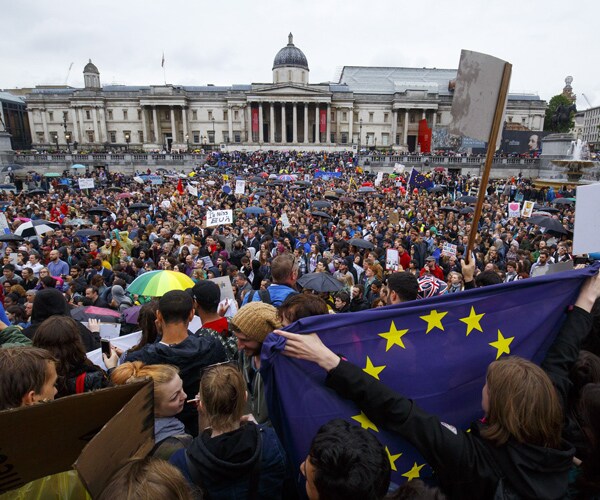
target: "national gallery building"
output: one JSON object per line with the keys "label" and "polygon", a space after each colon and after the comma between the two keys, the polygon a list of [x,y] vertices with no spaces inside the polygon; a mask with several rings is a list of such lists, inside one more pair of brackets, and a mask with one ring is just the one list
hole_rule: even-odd
{"label": "national gallery building", "polygon": [[[137,150],[193,150],[208,146],[232,149],[305,149],[336,150],[357,147],[393,148],[398,151],[427,152],[431,149],[455,146],[445,131],[449,123],[456,69],[345,66],[337,83],[310,83],[308,59],[295,44],[290,33],[287,45],[277,52],[272,67],[273,83],[224,86],[178,86],[174,85],[140,86],[102,85],[98,68],[90,61],[84,68],[84,88],[37,87],[26,95],[27,110],[34,148],[70,147],[81,150],[112,147],[125,147]],[[506,121],[523,130],[542,131],[546,102],[534,94],[509,94]]]}

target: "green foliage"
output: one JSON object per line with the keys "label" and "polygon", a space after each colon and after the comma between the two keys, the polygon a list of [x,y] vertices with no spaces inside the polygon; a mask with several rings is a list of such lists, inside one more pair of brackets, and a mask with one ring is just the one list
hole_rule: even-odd
{"label": "green foliage", "polygon": [[554,129],[552,123],[552,118],[555,113],[557,109],[560,105],[566,106],[570,106],[572,103],[567,97],[561,94],[558,94],[551,98],[547,109],[545,114],[544,127],[544,131],[550,131],[564,133],[568,132],[573,128],[574,124],[574,120],[570,118],[569,123],[565,124],[561,124],[558,126],[558,130]]}

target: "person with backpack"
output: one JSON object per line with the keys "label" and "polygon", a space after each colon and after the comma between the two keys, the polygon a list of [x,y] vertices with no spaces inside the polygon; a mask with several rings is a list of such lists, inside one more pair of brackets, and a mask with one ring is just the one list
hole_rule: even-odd
{"label": "person with backpack", "polygon": [[288,253],[284,253],[274,258],[271,265],[272,284],[265,290],[254,290],[245,295],[242,305],[252,302],[260,301],[277,307],[282,304],[286,297],[291,294],[298,293],[295,288],[296,282],[299,275],[299,266],[294,256]]}

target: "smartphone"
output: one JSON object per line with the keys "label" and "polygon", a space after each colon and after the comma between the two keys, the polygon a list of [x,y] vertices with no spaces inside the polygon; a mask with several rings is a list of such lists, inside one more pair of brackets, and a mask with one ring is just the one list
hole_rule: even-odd
{"label": "smartphone", "polygon": [[111,345],[109,340],[107,339],[101,339],[101,348],[102,354],[106,354],[107,358],[111,356]]}

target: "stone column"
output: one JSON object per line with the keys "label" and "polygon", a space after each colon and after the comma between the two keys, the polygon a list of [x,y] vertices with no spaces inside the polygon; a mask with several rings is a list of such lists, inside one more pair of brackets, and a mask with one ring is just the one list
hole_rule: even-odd
{"label": "stone column", "polygon": [[426,119],[426,111],[424,108],[422,111],[422,119]]}
{"label": "stone column", "polygon": [[188,129],[187,116],[186,107],[182,105],[181,109],[182,113],[182,124],[183,130],[184,140],[185,142],[185,136],[189,135]]}
{"label": "stone column", "polygon": [[275,118],[274,103],[272,102],[270,103],[269,118],[269,141],[271,144],[275,143]]}
{"label": "stone column", "polygon": [[102,142],[107,142],[108,140],[108,135],[106,122],[104,106],[99,108],[100,122],[100,128],[102,136]]}
{"label": "stone column", "polygon": [[159,126],[157,114],[157,108],[156,106],[152,106],[153,118],[153,126],[154,130],[153,137],[153,143],[158,145],[159,143],[160,145],[159,132]]}
{"label": "stone column", "polygon": [[319,144],[320,142],[320,107],[318,103],[315,106],[315,144]]}
{"label": "stone column", "polygon": [[174,108],[173,106],[170,106],[170,113],[171,127],[172,141],[172,145],[178,142],[176,126]]}
{"label": "stone column", "polygon": [[298,129],[297,131],[298,127],[297,118],[298,120],[297,111],[297,103],[293,103],[293,142],[295,145],[298,141],[298,133],[297,135]]}
{"label": "stone column", "polygon": [[308,144],[309,141],[308,136],[308,102],[305,102],[304,105],[304,144]]}
{"label": "stone column", "polygon": [[398,113],[397,110],[392,110],[392,126],[391,128],[392,140],[391,144],[394,145],[396,144],[397,126]]}
{"label": "stone column", "polygon": [[404,125],[403,136],[403,145],[407,146],[408,127],[409,123],[409,111],[407,108],[405,111]]}
{"label": "stone column", "polygon": [[247,107],[248,106],[244,105],[241,108],[241,134],[242,134],[241,138],[241,142],[245,142],[246,138],[246,111]]}
{"label": "stone column", "polygon": [[259,143],[264,143],[264,139],[263,120],[264,122],[263,113],[263,103],[259,101],[258,105],[259,117]]}
{"label": "stone column", "polygon": [[431,131],[432,129],[432,132],[436,125],[437,114],[437,110],[433,109],[435,110],[432,110]]}
{"label": "stone column", "polygon": [[284,102],[282,103],[281,112],[281,128],[282,138],[281,143],[284,144],[287,142],[286,127],[286,103]]}
{"label": "stone column", "polygon": [[81,128],[82,142],[88,142],[87,132],[85,128],[84,116],[83,112],[83,108],[79,107],[77,110],[79,121]]}
{"label": "stone column", "polygon": [[329,144],[331,141],[331,105],[327,103],[326,124],[326,133],[325,144]]}
{"label": "stone column", "polygon": [[70,110],[71,119],[73,124],[73,141],[71,142],[76,142],[80,143],[80,137],[77,120],[76,111],[73,107]]}
{"label": "stone column", "polygon": [[94,142],[98,143],[102,142],[99,134],[98,123],[98,115],[97,108],[93,106],[92,111],[93,124],[94,134]]}
{"label": "stone column", "polygon": [[233,110],[231,106],[229,106],[228,109],[228,125],[229,143],[233,142],[233,127],[232,114]]}
{"label": "stone column", "polygon": [[348,127],[349,135],[348,142],[351,146],[353,143],[353,121],[354,117],[353,108],[349,108],[349,123]]}
{"label": "stone column", "polygon": [[148,135],[147,119],[146,114],[146,110],[145,106],[141,106],[142,127],[143,137],[143,144],[151,142],[150,138]]}
{"label": "stone column", "polygon": [[42,120],[42,124],[44,135],[44,142],[48,144],[50,141],[48,126],[46,116],[46,109],[44,108],[40,108],[40,112]]}

